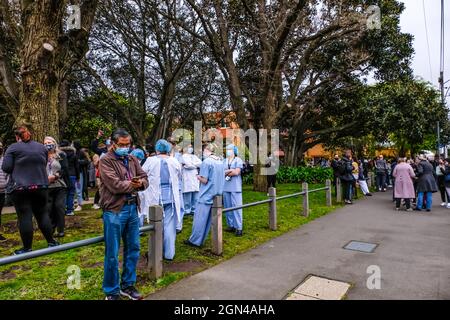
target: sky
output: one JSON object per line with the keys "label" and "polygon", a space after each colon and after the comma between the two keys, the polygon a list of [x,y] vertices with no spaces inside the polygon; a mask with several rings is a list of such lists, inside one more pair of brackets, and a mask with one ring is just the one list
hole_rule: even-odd
{"label": "sky", "polygon": [[[413,44],[415,52],[414,59],[412,65],[415,76],[420,77],[427,81],[431,82],[436,88],[439,88],[438,80],[440,68],[440,34],[441,12],[441,0],[398,0],[405,4],[405,10],[401,16],[400,23],[402,32],[409,33],[414,36]],[[445,26],[444,82],[450,79],[450,0],[444,0]],[[430,54],[428,54],[427,38],[426,28],[428,30],[428,39]],[[447,103],[450,103],[450,97],[447,97]],[[450,87],[450,81],[445,86]],[[425,16],[427,27],[425,28]]]}

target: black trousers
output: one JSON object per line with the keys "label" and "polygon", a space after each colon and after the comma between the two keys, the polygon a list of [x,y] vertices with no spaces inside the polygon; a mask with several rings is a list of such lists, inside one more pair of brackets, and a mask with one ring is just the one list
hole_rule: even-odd
{"label": "black trousers", "polygon": [[438,176],[438,185],[441,197],[442,202],[450,202],[449,196],[446,191],[445,184],[445,177],[443,176]]}
{"label": "black trousers", "polygon": [[343,189],[343,192],[344,200],[352,200],[353,192],[352,188],[353,184],[353,181],[349,181],[341,180],[342,185]]}
{"label": "black trousers", "polygon": [[[411,208],[411,199],[404,199],[405,201],[406,207],[407,209]],[[400,208],[402,198],[401,200],[401,198],[397,198],[395,199],[396,203],[396,208]]]}
{"label": "black trousers", "polygon": [[53,243],[55,241],[52,235],[52,226],[47,212],[48,198],[48,189],[38,189],[40,190],[26,191],[15,191],[11,194],[11,198],[14,204],[18,218],[19,229],[24,249],[32,249],[33,233],[33,224],[32,217],[34,216],[38,224],[38,226],[48,243]]}
{"label": "black trousers", "polygon": [[65,209],[66,195],[67,193],[66,188],[49,188],[48,195],[48,205],[47,207],[48,211],[48,215],[50,219],[52,227],[52,232],[56,229],[58,233],[63,233],[65,226]]}
{"label": "black trousers", "polygon": [[267,175],[267,182],[268,188],[270,187],[274,187],[275,189],[276,185],[276,175]]}
{"label": "black trousers", "polygon": [[97,190],[94,197],[94,204],[97,204],[98,206],[100,199],[100,194],[98,190]]}
{"label": "black trousers", "polygon": [[0,227],[1,225],[1,216],[2,212],[5,202],[5,193],[0,193]]}

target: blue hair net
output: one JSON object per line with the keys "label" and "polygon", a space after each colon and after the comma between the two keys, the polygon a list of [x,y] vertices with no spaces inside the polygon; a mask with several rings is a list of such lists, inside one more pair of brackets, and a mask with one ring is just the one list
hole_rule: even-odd
{"label": "blue hair net", "polygon": [[142,160],[145,158],[145,154],[144,154],[143,150],[142,150],[138,148],[136,149],[134,149],[131,153],[131,155],[135,156],[137,159]]}
{"label": "blue hair net", "polygon": [[237,156],[238,154],[238,150],[237,146],[234,145],[234,144],[231,144],[227,145],[226,149],[231,150],[233,150],[235,155]]}
{"label": "blue hair net", "polygon": [[172,147],[170,143],[166,140],[165,139],[161,139],[156,142],[155,149],[157,152],[164,153],[170,153]]}

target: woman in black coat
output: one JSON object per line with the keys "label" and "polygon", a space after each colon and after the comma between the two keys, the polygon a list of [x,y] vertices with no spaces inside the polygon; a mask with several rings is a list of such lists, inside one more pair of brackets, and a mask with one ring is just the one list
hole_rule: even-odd
{"label": "woman in black coat", "polygon": [[432,201],[432,193],[437,192],[438,190],[435,177],[435,171],[432,164],[423,157],[420,157],[420,161],[417,167],[417,176],[418,174],[417,189],[418,197],[416,211],[422,211],[423,202],[424,194],[426,197],[426,211],[431,211]]}

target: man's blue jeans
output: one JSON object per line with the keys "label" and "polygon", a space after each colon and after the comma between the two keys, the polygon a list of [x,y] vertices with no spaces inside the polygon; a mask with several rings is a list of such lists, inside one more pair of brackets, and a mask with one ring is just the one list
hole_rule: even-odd
{"label": "man's blue jeans", "polygon": [[[104,270],[103,290],[106,295],[116,295],[120,293],[120,289],[126,288],[135,284],[136,280],[136,268],[140,253],[139,223],[139,219],[136,205],[124,205],[120,213],[115,213],[108,211],[103,212],[105,247]],[[119,261],[118,257],[121,237],[123,241],[123,263],[121,281],[119,281]]]}
{"label": "man's blue jeans", "polygon": [[74,198],[76,190],[76,185],[77,179],[76,181],[76,176],[70,176],[70,183],[71,183],[67,188],[66,208],[66,214],[71,213],[74,211]]}
{"label": "man's blue jeans", "polygon": [[[432,203],[432,192],[426,192],[426,209],[431,209]],[[418,192],[417,207],[417,208],[422,209],[423,205],[423,202],[424,192]]]}

